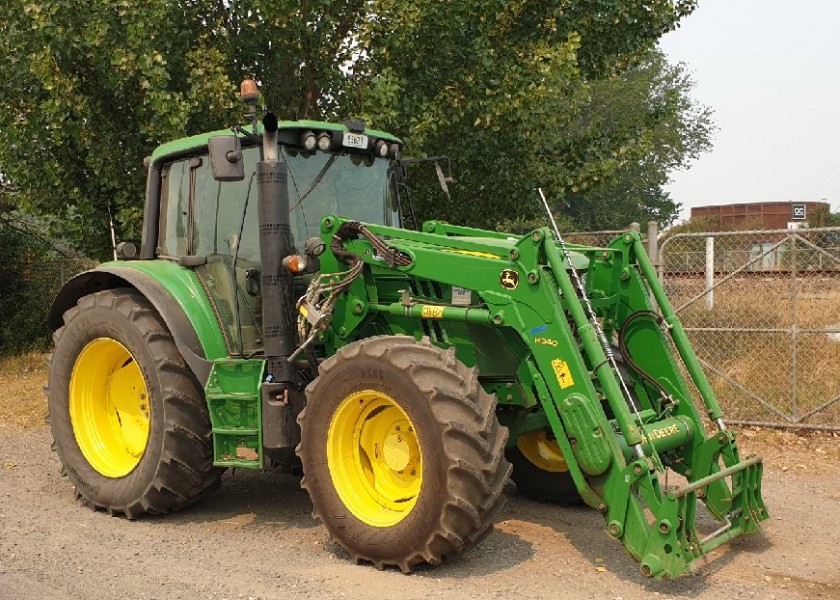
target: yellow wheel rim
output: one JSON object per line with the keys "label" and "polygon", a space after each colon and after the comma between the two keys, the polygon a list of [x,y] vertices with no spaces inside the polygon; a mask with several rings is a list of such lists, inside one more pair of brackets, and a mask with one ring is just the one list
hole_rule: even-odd
{"label": "yellow wheel rim", "polygon": [[92,467],[105,477],[116,478],[126,476],[134,469],[141,459],[147,446],[150,428],[150,404],[146,384],[140,369],[131,353],[118,341],[108,338],[97,338],[86,345],[77,357],[71,376],[69,391],[69,412],[75,438],[84,456]]}
{"label": "yellow wheel rim", "polygon": [[416,431],[412,422],[399,405],[389,396],[378,391],[365,390],[353,394],[345,398],[334,413],[330,423],[327,439],[327,460],[333,484],[342,502],[353,515],[366,524],[382,528],[394,526],[405,518],[415,506],[422,484],[422,459]]}
{"label": "yellow wheel rim", "polygon": [[556,441],[548,439],[545,431],[534,431],[520,436],[517,441],[517,446],[525,458],[540,469],[551,472],[567,472],[569,468]]}

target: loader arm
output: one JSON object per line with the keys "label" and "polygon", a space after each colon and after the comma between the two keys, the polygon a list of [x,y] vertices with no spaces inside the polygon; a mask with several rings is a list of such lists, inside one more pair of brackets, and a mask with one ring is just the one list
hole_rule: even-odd
{"label": "loader arm", "polygon": [[[608,533],[621,541],[649,577],[675,577],[688,572],[691,561],[741,533],[754,532],[768,515],[761,498],[761,459],[740,459],[734,432],[725,428],[720,408],[684,332],[655,275],[637,233],[626,233],[604,248],[569,245],[571,263],[546,228],[521,237],[428,221],[420,233],[371,224],[365,228],[394,251],[386,254],[368,237],[347,235],[349,220],[328,216],[322,220],[322,236],[326,247],[341,248],[340,257],[328,250],[321,258],[321,273],[346,273],[348,255],[357,257],[365,266],[335,304],[331,322],[319,335],[326,355],[361,338],[385,334],[427,336],[440,348],[454,348],[459,361],[478,370],[481,386],[498,397],[497,418],[510,429],[509,447],[521,437],[540,431],[556,442],[581,498],[604,514]],[[623,370],[613,370],[570,276],[572,266],[584,276],[586,294],[602,328],[624,364]],[[698,499],[722,525],[703,538],[694,525]],[[686,478],[684,486],[667,490],[663,484],[668,469]],[[698,389],[708,420],[697,411],[690,389]],[[396,265],[393,252],[404,258]]]}

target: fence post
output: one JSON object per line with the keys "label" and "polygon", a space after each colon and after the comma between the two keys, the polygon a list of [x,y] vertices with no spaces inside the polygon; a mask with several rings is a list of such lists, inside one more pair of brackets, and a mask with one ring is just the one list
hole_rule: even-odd
{"label": "fence post", "polygon": [[[658,233],[658,221],[648,221],[647,238],[648,253],[650,261],[661,281],[662,274],[659,266]],[[650,301],[656,312],[659,312],[657,303],[652,290],[650,293]]]}
{"label": "fence post", "polygon": [[791,307],[792,314],[791,323],[791,364],[790,410],[791,416],[798,421],[798,401],[797,396],[798,376],[798,301],[800,292],[797,275],[798,264],[797,263],[797,248],[798,236],[794,230],[789,237],[792,252],[791,265],[792,286]]}
{"label": "fence post", "polygon": [[633,232],[640,233],[640,224],[637,222],[633,222],[629,224],[628,229]]}
{"label": "fence post", "polygon": [[714,293],[713,289],[714,283],[714,236],[706,236],[705,253],[705,279],[706,307],[708,311],[712,310],[714,305]]}
{"label": "fence post", "polygon": [[648,240],[648,252],[650,260],[655,269],[659,264],[658,255],[658,222],[654,221],[649,221],[648,224],[647,234]]}

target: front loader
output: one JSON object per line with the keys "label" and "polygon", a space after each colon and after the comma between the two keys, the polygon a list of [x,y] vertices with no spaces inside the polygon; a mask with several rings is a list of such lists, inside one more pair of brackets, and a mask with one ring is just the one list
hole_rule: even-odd
{"label": "front loader", "polygon": [[[420,563],[434,564],[479,542],[493,529],[510,478],[524,494],[559,503],[583,502],[603,513],[607,533],[621,542],[649,577],[674,577],[690,572],[691,562],[738,535],[757,531],[767,514],[761,496],[761,459],[740,457],[736,441],[637,234],[628,231],[603,248],[567,244],[545,227],[521,236],[429,221],[418,231],[401,228],[409,200],[402,187],[401,140],[359,122],[281,121],[268,114],[262,125],[196,136],[161,146],[150,158],[143,235],[139,257],[104,264],[69,281],[56,299],[48,321],[56,331],[47,391],[54,446],[79,498],[87,505],[131,518],[182,509],[218,486],[224,468],[300,467],[316,515],[354,560],[410,571]],[[698,532],[695,515],[702,507],[721,524],[711,531]],[[702,416],[691,398],[695,390],[703,405]],[[668,472],[681,483],[666,487]]]}

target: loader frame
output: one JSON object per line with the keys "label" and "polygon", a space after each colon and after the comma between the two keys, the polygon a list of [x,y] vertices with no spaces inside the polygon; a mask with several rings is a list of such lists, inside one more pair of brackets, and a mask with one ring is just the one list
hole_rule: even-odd
{"label": "loader frame", "polygon": [[[427,221],[420,233],[369,224],[366,228],[412,260],[407,267],[390,267],[366,239],[348,240],[343,247],[366,262],[365,277],[356,280],[335,310],[335,317],[323,339],[327,354],[359,338],[380,333],[430,334],[442,346],[455,347],[460,361],[479,368],[483,385],[499,397],[498,418],[510,429],[510,447],[526,433],[547,429],[560,448],[582,500],[604,514],[609,534],[620,540],[649,577],[675,577],[688,572],[690,562],[741,533],[755,532],[767,513],[760,493],[762,466],[760,458],[740,459],[734,432],[725,427],[719,405],[676,314],[667,299],[637,233],[626,232],[605,248],[570,245],[571,266],[548,229],[537,229],[521,237]],[[634,398],[628,402],[620,389],[619,374],[611,368],[570,275],[572,266],[585,274],[586,293],[607,336],[623,345],[638,371],[629,371]],[[723,525],[703,538],[694,526],[698,499]],[[503,360],[518,359],[514,364],[490,360],[478,341],[492,339],[506,349]],[[329,243],[349,221],[329,216],[323,220],[322,236]],[[687,480],[684,486],[666,489],[663,480],[668,469]],[[321,270],[341,272],[339,261],[324,257]],[[691,387],[696,390],[708,419],[702,418],[692,399]],[[460,300],[465,291],[470,295],[469,305]],[[654,388],[644,376],[660,384]]]}

